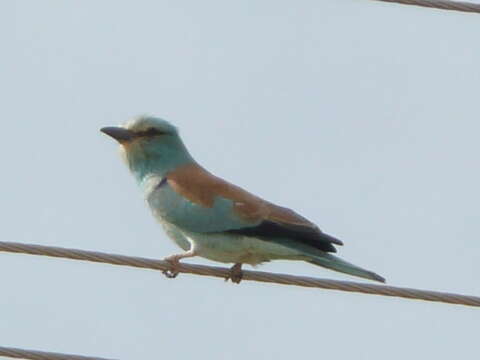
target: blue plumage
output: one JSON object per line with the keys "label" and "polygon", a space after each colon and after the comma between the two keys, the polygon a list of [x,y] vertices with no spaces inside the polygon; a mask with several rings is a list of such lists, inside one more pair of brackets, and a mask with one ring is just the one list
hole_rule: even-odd
{"label": "blue plumage", "polygon": [[333,245],[343,245],[341,241],[330,235],[324,233],[314,224],[292,210],[275,205],[256,196],[211,174],[195,162],[183,143],[176,128],[165,120],[151,117],[141,117],[128,122],[124,127],[112,127],[102,128],[103,132],[116,139],[122,146],[125,161],[138,182],[155,217],[163,226],[167,233],[185,252],[167,257],[173,266],[170,275],[175,276],[179,259],[195,256],[200,256],[216,261],[236,264],[232,267],[230,278],[235,282],[241,282],[241,264],[245,263],[254,265],[277,259],[300,260],[352,275],[383,282],[383,278],[374,273],[351,264],[329,253],[337,251]]}

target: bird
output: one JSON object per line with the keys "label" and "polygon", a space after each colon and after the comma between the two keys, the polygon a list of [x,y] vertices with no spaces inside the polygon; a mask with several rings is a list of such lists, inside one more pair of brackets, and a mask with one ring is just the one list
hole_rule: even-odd
{"label": "bird", "polygon": [[163,273],[170,278],[177,277],[180,260],[197,256],[222,263],[233,264],[226,279],[239,284],[243,276],[242,264],[255,266],[274,260],[292,260],[303,261],[339,272],[379,282],[386,282],[382,276],[352,264],[332,254],[336,252],[335,245],[343,245],[342,241],[320,230],[318,226],[289,208],[276,205],[212,174],[194,160],[181,138],[176,127],[164,119],[152,116],[138,116],[119,126],[104,127],[99,130],[119,142],[122,157],[135,178],[154,217],[163,227],[166,233],[183,251],[164,258],[171,267]]}

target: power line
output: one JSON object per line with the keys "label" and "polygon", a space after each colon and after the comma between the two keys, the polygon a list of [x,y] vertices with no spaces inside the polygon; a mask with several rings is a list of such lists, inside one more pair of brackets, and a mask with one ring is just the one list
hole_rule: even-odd
{"label": "power line", "polygon": [[[432,291],[373,284],[333,280],[273,273],[243,270],[243,281],[253,281],[327,289],[378,295],[422,300],[480,307],[480,297]],[[0,242],[0,251],[71,259],[151,269],[163,271],[170,269],[170,265],[167,261],[90,251],[10,242]],[[226,278],[229,274],[229,269],[225,268],[181,263],[178,268],[178,272],[207,276]]]}
{"label": "power line", "polygon": [[6,347],[0,347],[0,356],[23,359],[40,360],[114,360],[104,358],[83,356],[67,354],[29,350],[16,348]]}
{"label": "power line", "polygon": [[377,1],[402,4],[433,8],[445,10],[452,10],[456,11],[476,13],[480,13],[480,4],[473,3],[467,2],[463,2],[440,0],[374,0]]}

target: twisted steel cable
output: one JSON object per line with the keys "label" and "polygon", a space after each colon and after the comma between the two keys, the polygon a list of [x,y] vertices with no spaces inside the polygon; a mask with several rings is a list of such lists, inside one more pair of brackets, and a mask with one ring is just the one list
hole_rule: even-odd
{"label": "twisted steel cable", "polygon": [[0,356],[23,359],[40,360],[114,360],[111,359],[83,356],[67,354],[29,350],[16,348],[6,347],[0,347]]}
{"label": "twisted steel cable", "polygon": [[467,2],[463,2],[440,0],[374,0],[377,1],[410,5],[447,10],[451,10],[455,11],[476,13],[480,13],[480,4],[473,3]]}
{"label": "twisted steel cable", "polygon": [[[315,278],[274,273],[244,270],[242,281],[253,281],[327,289],[404,298],[480,307],[480,297],[432,291],[373,284]],[[38,255],[120,265],[166,271],[171,268],[170,263],[160,260],[81,250],[10,242],[0,242],[0,251]],[[178,272],[214,277],[227,278],[230,272],[228,268],[180,263]]]}

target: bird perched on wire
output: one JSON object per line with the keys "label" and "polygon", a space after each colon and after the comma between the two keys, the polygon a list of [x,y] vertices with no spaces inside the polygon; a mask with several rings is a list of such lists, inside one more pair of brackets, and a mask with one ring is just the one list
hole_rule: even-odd
{"label": "bird perched on wire", "polygon": [[228,279],[236,283],[240,283],[242,276],[242,264],[256,265],[276,259],[300,260],[344,273],[368,279],[384,282],[384,278],[372,272],[349,263],[331,254],[336,251],[334,245],[344,245],[341,241],[323,232],[314,224],[290,209],[273,204],[215,176],[199,165],[190,154],[179,136],[177,128],[161,118],[143,116],[132,120],[120,127],[105,127],[100,130],[120,143],[125,161],[144,193],[145,198],[155,217],[163,226],[167,234],[185,252],[164,258],[171,264],[171,269],[164,273],[171,278],[178,274],[179,259],[197,256],[224,263],[233,263]]}

